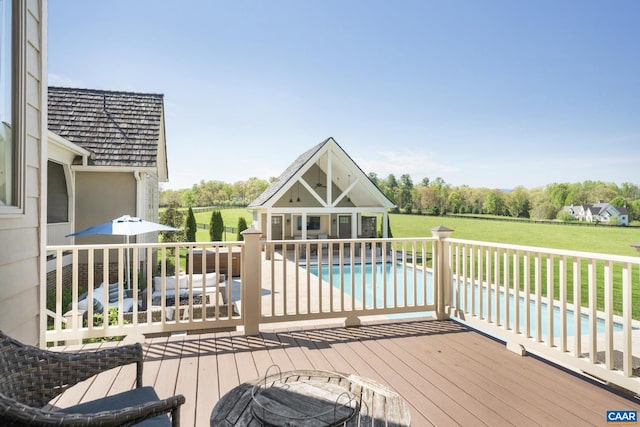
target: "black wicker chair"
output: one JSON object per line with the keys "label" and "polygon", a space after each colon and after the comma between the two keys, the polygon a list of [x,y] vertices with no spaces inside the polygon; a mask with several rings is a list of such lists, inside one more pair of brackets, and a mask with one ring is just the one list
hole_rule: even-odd
{"label": "black wicker chair", "polygon": [[[152,387],[142,387],[143,354],[141,344],[125,345],[92,352],[70,353],[48,351],[24,344],[0,332],[0,425],[17,426],[24,425],[87,426],[170,425],[179,426],[179,408],[185,401],[184,396],[178,395],[165,399],[159,399]],[[73,385],[103,371],[131,363],[137,363],[136,389],[59,410],[51,410],[43,409],[52,399]]]}

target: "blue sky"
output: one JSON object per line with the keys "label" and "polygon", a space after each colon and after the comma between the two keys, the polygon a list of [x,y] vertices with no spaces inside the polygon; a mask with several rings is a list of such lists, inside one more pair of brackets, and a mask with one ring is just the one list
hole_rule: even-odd
{"label": "blue sky", "polygon": [[440,177],[450,184],[492,188],[537,187],[554,182],[578,182],[586,180],[640,183],[640,2],[634,0],[600,1],[417,0],[383,1],[368,0],[292,1],[105,1],[49,0],[49,85],[164,94],[170,182],[162,188],[188,188],[202,180],[232,181],[277,176],[303,151],[332,135],[366,173],[375,172],[380,176],[410,174],[415,182]]}

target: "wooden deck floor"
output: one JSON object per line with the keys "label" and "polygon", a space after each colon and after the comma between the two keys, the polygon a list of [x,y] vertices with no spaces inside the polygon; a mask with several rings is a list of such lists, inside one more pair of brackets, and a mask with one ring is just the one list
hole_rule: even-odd
{"label": "wooden deck floor", "polygon": [[[227,332],[151,339],[147,341],[143,380],[145,385],[154,385],[161,398],[180,393],[186,396],[186,404],[182,406],[181,423],[185,426],[208,426],[210,413],[214,405],[224,393],[243,382],[262,376],[271,365],[277,365],[284,371],[294,369],[318,369],[357,374],[387,385],[399,392],[411,406],[412,426],[541,425],[606,425],[606,410],[619,409],[640,410],[639,403],[529,356],[519,356],[507,350],[504,345],[452,321],[419,320],[367,325],[355,328],[318,326],[280,329],[262,333],[255,337],[247,337],[238,332]],[[76,386],[66,392],[55,404],[62,407],[129,389],[133,386],[135,366],[129,366],[100,374],[91,381]],[[66,347],[75,351],[79,347]]]}

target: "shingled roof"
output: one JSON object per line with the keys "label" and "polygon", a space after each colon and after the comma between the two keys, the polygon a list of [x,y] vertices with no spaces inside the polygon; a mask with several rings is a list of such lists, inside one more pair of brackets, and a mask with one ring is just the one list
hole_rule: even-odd
{"label": "shingled roof", "polygon": [[158,150],[165,147],[159,147],[160,136],[164,134],[163,123],[163,94],[138,93],[57,87],[48,87],[48,129],[71,142],[92,152],[91,164],[98,166],[161,167],[166,168],[166,165],[158,165]]}
{"label": "shingled roof", "polygon": [[321,149],[326,145],[331,138],[327,138],[322,142],[313,147],[302,154],[263,192],[260,196],[250,203],[248,207],[251,208],[261,206],[264,204],[282,189],[299,170]]}
{"label": "shingled roof", "polygon": [[[369,201],[374,200],[374,205],[380,204],[387,207],[391,207],[396,206],[384,194],[370,179],[355,162],[333,138],[329,137],[320,143],[314,146],[300,155],[264,192],[248,205],[248,208],[258,208],[263,207],[274,201],[274,197],[284,189],[292,185],[292,179],[302,171],[302,173],[310,167],[311,160],[321,152],[326,151],[334,147],[336,153],[341,153],[343,174],[343,178],[349,177],[357,175],[361,177],[360,182],[351,195],[351,201],[355,200],[356,194],[361,195],[368,194]],[[337,168],[341,162],[335,159],[332,168],[335,177]],[[345,178],[343,184],[347,182]]]}

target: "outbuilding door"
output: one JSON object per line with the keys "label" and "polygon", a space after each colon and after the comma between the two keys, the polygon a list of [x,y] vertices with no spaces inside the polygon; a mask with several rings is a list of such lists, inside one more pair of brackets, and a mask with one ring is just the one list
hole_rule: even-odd
{"label": "outbuilding door", "polygon": [[351,215],[338,216],[339,227],[338,230],[338,237],[341,239],[347,239],[351,238]]}
{"label": "outbuilding door", "polygon": [[271,221],[271,239],[274,240],[283,240],[283,226],[282,222],[283,218],[282,216],[272,216]]}

